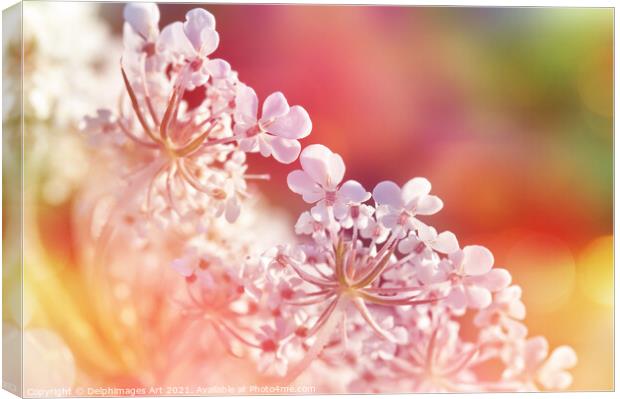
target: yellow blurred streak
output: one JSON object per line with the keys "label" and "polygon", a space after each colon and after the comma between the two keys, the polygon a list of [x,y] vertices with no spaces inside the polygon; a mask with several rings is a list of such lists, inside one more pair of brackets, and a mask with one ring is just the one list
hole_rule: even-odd
{"label": "yellow blurred streak", "polygon": [[511,250],[508,256],[508,264],[513,274],[515,282],[523,287],[524,293],[524,301],[530,313],[546,313],[555,311],[561,307],[570,299],[574,289],[575,281],[575,264],[573,256],[567,246],[560,240],[552,236],[537,234],[532,234],[517,243]]}
{"label": "yellow blurred streak", "polygon": [[614,280],[613,271],[614,266],[613,259],[613,235],[599,237],[591,242],[581,253],[578,260],[578,287],[588,299],[600,305],[613,307],[614,294],[613,289]]}
{"label": "yellow blurred streak", "polygon": [[105,321],[98,320],[93,313],[92,303],[84,299],[91,298],[92,290],[88,291],[80,278],[73,273],[65,271],[61,273],[55,273],[56,267],[48,260],[38,259],[38,262],[29,263],[24,268],[25,286],[32,287],[24,293],[34,298],[27,298],[34,301],[37,305],[33,323],[47,326],[58,332],[66,340],[82,367],[87,371],[95,372],[94,378],[104,378],[122,374],[131,368],[122,355],[122,348],[116,343],[110,340],[108,335],[101,334],[100,330],[105,327]]}

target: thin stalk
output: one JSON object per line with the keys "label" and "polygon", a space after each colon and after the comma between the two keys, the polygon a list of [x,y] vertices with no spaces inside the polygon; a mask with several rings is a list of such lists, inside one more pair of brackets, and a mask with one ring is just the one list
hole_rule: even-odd
{"label": "thin stalk", "polygon": [[121,65],[121,70],[124,83],[127,91],[129,95],[134,112],[140,124],[145,132],[155,143],[159,143],[161,140],[157,139],[151,131],[140,109],[137,97],[128,79],[123,67]]}
{"label": "thin stalk", "polygon": [[387,265],[391,257],[395,250],[395,244],[383,257],[376,265],[376,266],[367,273],[363,278],[359,280],[354,284],[352,286],[355,288],[362,288],[370,284],[383,272]]}

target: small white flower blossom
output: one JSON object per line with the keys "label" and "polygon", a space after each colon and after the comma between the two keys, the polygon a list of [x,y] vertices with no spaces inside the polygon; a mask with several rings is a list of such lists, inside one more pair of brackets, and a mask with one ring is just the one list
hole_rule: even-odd
{"label": "small white flower blossom", "polygon": [[557,347],[549,356],[549,346],[547,340],[543,337],[537,336],[518,343],[513,356],[510,362],[510,366],[505,372],[503,376],[505,380],[516,379],[522,381],[525,385],[523,390],[536,390],[538,384],[547,389],[553,390],[564,389],[568,388],[572,382],[572,375],[565,370],[575,367],[577,360],[577,356],[573,349],[567,346],[563,346]]}
{"label": "small white flower blossom", "polygon": [[167,52],[171,54],[180,62],[184,63],[189,67],[185,82],[188,90],[192,90],[196,87],[205,84],[209,77],[224,78],[230,71],[230,65],[226,61],[219,59],[211,59],[207,57],[216,50],[219,44],[219,36],[215,28],[215,19],[212,14],[201,8],[189,10],[184,23],[174,22],[163,29],[158,39],[157,48],[162,52]]}
{"label": "small white flower blossom", "polygon": [[465,307],[476,308],[484,308],[490,305],[492,301],[491,292],[498,291],[508,286],[511,280],[510,274],[505,269],[493,269],[494,259],[492,253],[483,246],[465,246],[461,251],[452,254],[450,262],[452,269],[443,271],[452,284],[445,302],[454,309],[461,309]]}
{"label": "small white flower blossom", "polygon": [[459,245],[456,237],[453,233],[448,231],[438,234],[434,228],[429,226],[423,225],[419,226],[417,235],[414,233],[409,233],[408,237],[402,240],[399,244],[398,249],[403,253],[409,253],[414,252],[421,253],[425,251],[429,252],[436,251],[440,253],[449,254],[453,253],[459,250]]}
{"label": "small white flower blossom", "polygon": [[335,218],[343,218],[349,206],[359,204],[369,199],[370,195],[358,181],[349,180],[341,184],[345,170],[345,165],[340,155],[334,153],[323,145],[315,144],[305,148],[299,157],[303,170],[295,170],[288,175],[287,180],[290,189],[301,196],[308,203],[317,203],[318,208],[332,208]]}
{"label": "small white flower blossom", "polygon": [[259,152],[266,157],[272,155],[277,161],[287,164],[294,162],[300,154],[301,146],[298,140],[308,136],[313,128],[309,115],[303,107],[297,105],[290,107],[284,95],[280,92],[273,93],[264,100],[261,118],[257,119],[258,105],[258,99],[253,89],[240,83],[237,88],[235,115],[235,134],[239,139],[240,147],[247,152]]}
{"label": "small white flower blossom", "polygon": [[431,184],[427,179],[421,178],[415,178],[410,180],[401,188],[395,183],[391,181],[385,181],[378,184],[373,191],[373,197],[377,204],[387,206],[387,211],[381,218],[382,223],[387,227],[391,228],[400,227],[403,232],[417,228],[424,224],[415,217],[418,215],[433,215],[442,209],[443,203],[438,197],[429,194],[431,190]]}
{"label": "small white flower blossom", "polygon": [[387,239],[390,233],[390,229],[387,228],[380,223],[373,219],[369,219],[367,226],[361,230],[361,236],[365,238],[374,240],[378,244],[384,243]]}

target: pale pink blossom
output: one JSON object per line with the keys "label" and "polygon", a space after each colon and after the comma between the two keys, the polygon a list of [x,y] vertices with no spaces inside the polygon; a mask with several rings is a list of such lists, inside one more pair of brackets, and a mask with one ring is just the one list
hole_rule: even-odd
{"label": "pale pink blossom", "polygon": [[439,234],[433,227],[423,225],[418,226],[418,233],[409,233],[409,235],[399,243],[398,250],[406,254],[413,252],[434,251],[445,254],[450,254],[459,250],[459,246],[457,238],[452,232],[446,231]]}
{"label": "pale pink blossom", "polygon": [[474,308],[484,308],[490,305],[492,301],[491,292],[498,291],[508,286],[511,280],[509,273],[503,269],[493,269],[494,259],[492,253],[483,246],[465,246],[461,251],[456,252],[451,255],[451,270],[443,271],[452,284],[447,295],[446,303],[454,309],[461,309],[465,307]]}
{"label": "pale pink blossom", "polygon": [[127,25],[147,43],[154,43],[159,34],[159,25],[160,15],[158,7],[155,3],[142,3],[136,2],[134,3],[128,3],[123,10],[123,15]]}
{"label": "pale pink blossom", "polygon": [[482,327],[497,325],[504,327],[510,336],[517,338],[526,336],[527,332],[527,328],[519,321],[524,319],[526,314],[525,306],[521,300],[521,287],[513,285],[495,293],[493,302],[487,307],[479,311],[474,318],[474,322],[477,326]]}
{"label": "pale pink blossom", "polygon": [[360,205],[353,205],[346,208],[346,212],[339,220],[339,221],[343,228],[352,228],[354,225],[356,229],[362,230],[368,227],[371,221],[371,218],[375,211],[375,209],[368,205],[362,204]]}
{"label": "pale pink blossom", "polygon": [[443,203],[437,196],[430,195],[431,185],[427,179],[418,177],[408,181],[401,189],[397,184],[391,181],[384,181],[378,184],[373,191],[373,197],[377,204],[386,206],[388,210],[381,218],[382,223],[387,227],[392,228],[398,226],[405,230],[415,229],[422,224],[416,217],[418,215],[433,215],[442,209]]}
{"label": "pale pink blossom", "polygon": [[387,239],[390,233],[390,229],[387,228],[380,223],[375,220],[371,218],[368,222],[367,226],[361,230],[361,236],[365,238],[372,239],[375,243],[380,244],[384,243]]}
{"label": "pale pink blossom", "polygon": [[270,325],[263,325],[260,330],[256,335],[259,345],[260,352],[257,366],[259,372],[281,376],[285,375],[287,371],[289,362],[288,357],[290,350],[290,344],[287,339],[295,330],[294,324],[286,321],[280,317],[276,317],[275,322],[275,328]]}
{"label": "pale pink blossom", "polygon": [[211,59],[207,57],[216,50],[219,44],[219,36],[215,28],[215,19],[212,14],[202,8],[196,8],[187,12],[184,23],[174,22],[164,28],[158,38],[157,49],[162,52],[170,54],[176,58],[178,62],[187,65],[186,85],[189,90],[206,83],[210,76],[217,78],[224,78],[230,71],[230,65],[226,61],[219,59]]}
{"label": "pale pink blossom", "polygon": [[549,345],[547,340],[541,336],[537,336],[526,340],[525,342],[519,343],[513,358],[510,361],[510,365],[504,374],[504,378],[509,380],[514,379],[520,380],[526,384],[524,388],[528,390],[536,388],[538,384],[547,389],[552,390],[566,389],[572,382],[572,376],[567,370],[574,367],[577,363],[577,356],[573,349],[567,346],[563,346],[557,347],[549,356]]}
{"label": "pale pink blossom", "polygon": [[303,170],[296,170],[290,173],[287,178],[288,185],[291,190],[301,196],[308,203],[317,203],[318,207],[332,208],[334,215],[338,218],[343,217],[346,213],[348,206],[357,205],[369,199],[370,195],[358,181],[349,180],[341,184],[344,176],[345,166],[341,157],[324,146],[319,144],[314,144],[305,148],[300,156],[300,162]]}
{"label": "pale pink blossom", "polygon": [[80,126],[80,130],[88,136],[88,141],[92,146],[99,147],[108,143],[115,145],[121,145],[126,142],[126,137],[118,131],[117,118],[110,110],[104,109],[98,109],[95,116],[85,116],[82,120]]}
{"label": "pale pink blossom", "polygon": [[272,156],[281,163],[290,164],[298,158],[301,146],[298,140],[308,136],[312,128],[312,124],[308,114],[303,107],[297,105],[290,107],[282,92],[276,92],[267,97],[264,102],[260,119],[258,117],[258,99],[253,89],[243,84],[238,84],[235,102],[235,134],[239,139],[240,147],[247,152],[260,152],[264,157]]}

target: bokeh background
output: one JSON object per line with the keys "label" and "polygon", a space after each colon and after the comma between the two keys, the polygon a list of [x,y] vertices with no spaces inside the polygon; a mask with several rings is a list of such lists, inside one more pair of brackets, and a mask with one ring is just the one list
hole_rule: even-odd
{"label": "bokeh background", "polygon": [[[285,93],[290,103],[304,105],[313,120],[313,133],[302,144],[323,143],[342,155],[347,165],[347,177],[358,180],[370,189],[381,180],[390,179],[402,184],[415,175],[430,179],[434,192],[444,200],[445,209],[431,220],[439,230],[453,230],[462,245],[483,244],[493,251],[497,265],[511,270],[515,282],[523,287],[530,335],[546,335],[552,347],[564,344],[572,345],[580,358],[574,374],[573,390],[613,390],[613,9],[599,8],[457,8],[358,6],[207,5],[203,6],[215,15],[221,42],[215,55],[229,61],[242,80],[254,88],[262,99],[277,89]],[[61,204],[41,206],[41,239],[53,262],[70,264],[74,259],[70,227],[71,199]],[[270,172],[272,179],[262,185],[269,201],[296,216],[306,206],[285,187],[286,174],[292,170],[256,156],[249,162],[256,173]],[[99,12],[114,33],[120,36],[123,4],[105,4]],[[196,5],[160,5],[163,25],[183,18],[186,11]]]}

